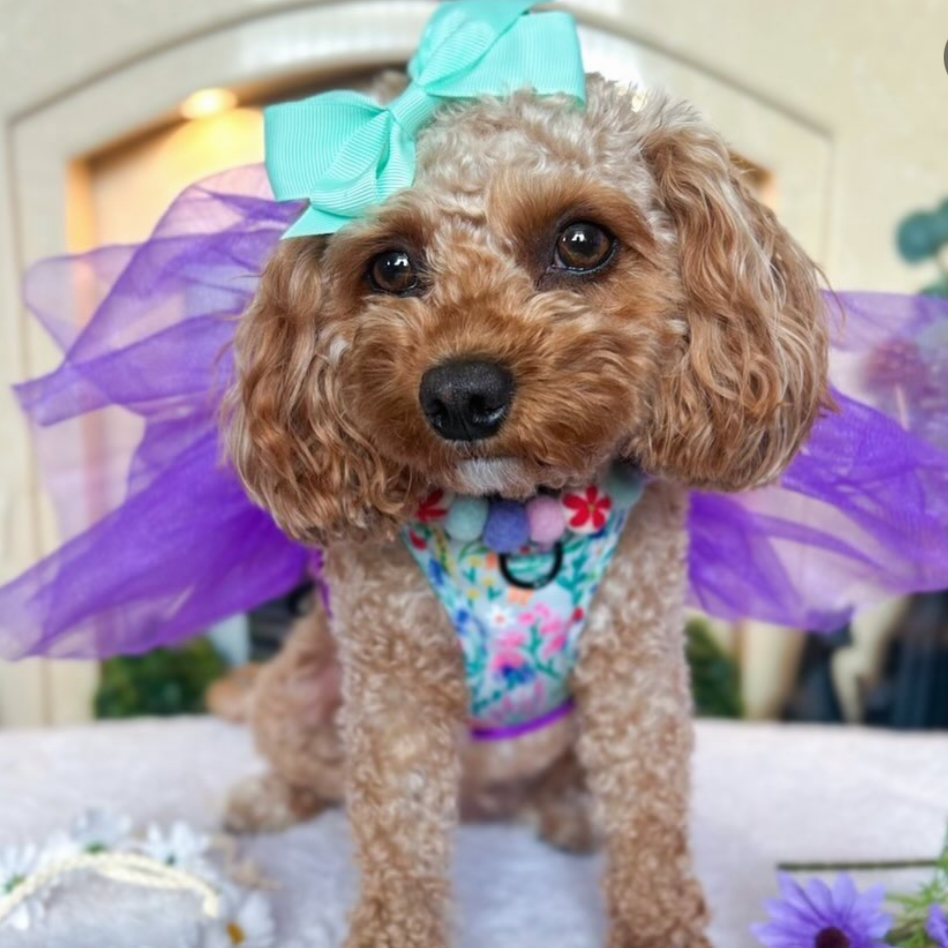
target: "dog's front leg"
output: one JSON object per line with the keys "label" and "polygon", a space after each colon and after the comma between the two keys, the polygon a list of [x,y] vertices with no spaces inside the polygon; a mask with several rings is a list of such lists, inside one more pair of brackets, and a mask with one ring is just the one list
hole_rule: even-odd
{"label": "dog's front leg", "polygon": [[361,872],[361,892],[351,920],[348,948],[444,948],[449,942],[449,870],[451,831],[457,819],[460,778],[458,739],[466,714],[467,696],[460,648],[446,614],[407,551],[398,544],[381,547],[346,546],[331,552],[328,563],[334,617],[343,668],[343,720],[348,772],[347,801]]}
{"label": "dog's front leg", "polygon": [[579,752],[606,836],[607,860],[605,891],[611,918],[610,948],[704,948],[707,916],[700,887],[693,875],[688,841],[690,756],[692,748],[691,701],[683,638],[682,603],[685,575],[684,495],[673,487],[653,483],[632,513],[613,563],[602,584],[583,635],[575,683],[580,716]]}

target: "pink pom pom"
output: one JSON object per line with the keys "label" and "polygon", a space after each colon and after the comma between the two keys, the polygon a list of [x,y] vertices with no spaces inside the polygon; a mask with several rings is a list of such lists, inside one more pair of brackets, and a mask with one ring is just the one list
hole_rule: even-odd
{"label": "pink pom pom", "polygon": [[537,544],[548,545],[558,541],[562,536],[565,530],[565,518],[558,499],[549,496],[541,495],[527,502],[526,509],[530,539]]}

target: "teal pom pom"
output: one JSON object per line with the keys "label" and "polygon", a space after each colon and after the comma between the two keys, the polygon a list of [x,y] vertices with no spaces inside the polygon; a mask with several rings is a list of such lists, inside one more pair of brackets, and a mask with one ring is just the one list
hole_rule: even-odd
{"label": "teal pom pom", "polygon": [[444,527],[449,537],[462,542],[468,542],[476,540],[482,536],[488,515],[489,504],[486,499],[478,497],[457,497],[452,504],[445,520]]}
{"label": "teal pom pom", "polygon": [[644,489],[645,477],[639,469],[627,464],[616,463],[612,465],[606,477],[603,487],[615,506],[621,509],[630,509],[638,502]]}

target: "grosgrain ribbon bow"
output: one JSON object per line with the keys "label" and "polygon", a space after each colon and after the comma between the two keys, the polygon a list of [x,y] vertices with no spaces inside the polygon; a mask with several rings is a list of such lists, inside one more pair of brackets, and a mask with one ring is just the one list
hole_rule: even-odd
{"label": "grosgrain ribbon bow", "polygon": [[415,135],[444,100],[508,94],[529,85],[540,95],[564,93],[584,102],[585,79],[575,22],[567,12],[552,12],[524,15],[538,0],[454,0],[441,4],[427,24],[418,49],[407,68],[411,82],[402,94],[384,107],[364,95],[349,91],[335,91],[265,109],[264,120],[267,172],[277,201],[307,199],[310,205],[283,238],[332,233],[413,182],[415,171]]}

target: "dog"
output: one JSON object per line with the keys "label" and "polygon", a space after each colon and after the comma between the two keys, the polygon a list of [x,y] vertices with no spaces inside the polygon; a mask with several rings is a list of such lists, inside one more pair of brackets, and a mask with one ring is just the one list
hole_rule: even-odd
{"label": "dog", "polygon": [[[444,105],[418,136],[416,180],[369,215],[331,236],[283,240],[267,266],[235,339],[236,382],[229,398],[229,444],[233,462],[250,494],[292,538],[323,548],[330,609],[313,612],[256,682],[252,726],[272,770],[235,790],[227,819],[240,830],[279,829],[346,798],[361,874],[361,893],[351,918],[348,948],[437,948],[449,944],[451,835],[459,813],[527,816],[555,846],[582,850],[603,839],[610,948],[707,948],[707,911],[689,849],[689,762],[694,737],[683,633],[689,488],[734,492],[772,481],[791,460],[827,401],[827,328],[816,266],[745,185],[723,139],[689,106],[655,90],[642,94],[589,74],[585,109],[563,96],[539,97],[529,91]],[[619,460],[647,478],[586,615],[569,681],[574,709],[538,729],[497,741],[473,741],[468,726],[470,693],[457,632],[402,535],[430,491],[523,503],[595,483]],[[383,99],[399,90],[391,77]]]}

